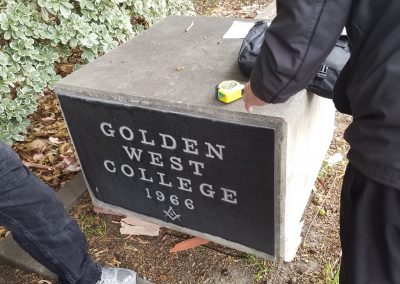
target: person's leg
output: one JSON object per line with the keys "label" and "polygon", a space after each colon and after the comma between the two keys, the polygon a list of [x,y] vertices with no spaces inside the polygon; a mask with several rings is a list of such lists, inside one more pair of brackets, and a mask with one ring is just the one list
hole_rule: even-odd
{"label": "person's leg", "polygon": [[54,191],[32,175],[30,171],[23,166],[18,157],[9,147],[0,142],[0,225],[8,228],[12,233],[13,237],[19,245],[33,256],[37,260],[59,276],[59,283],[82,283],[86,284],[95,283],[100,279],[101,269],[96,263],[91,260],[88,254],[88,246],[85,238],[75,221],[68,217],[62,205],[56,198]]}
{"label": "person's leg", "polygon": [[400,189],[392,188],[378,183],[371,180],[360,173],[349,164],[345,177],[343,185],[341,201],[341,228],[342,258],[340,274],[340,284],[391,284],[400,283]]}

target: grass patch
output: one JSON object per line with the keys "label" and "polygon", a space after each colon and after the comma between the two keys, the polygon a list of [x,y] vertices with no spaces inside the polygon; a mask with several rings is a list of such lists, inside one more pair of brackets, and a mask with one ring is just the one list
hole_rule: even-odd
{"label": "grass patch", "polygon": [[339,284],[339,278],[340,268],[335,265],[331,263],[329,263],[325,266],[324,271],[324,283],[327,284]]}
{"label": "grass patch", "polygon": [[89,239],[93,237],[99,238],[105,235],[107,231],[107,225],[106,221],[101,219],[96,216],[88,214],[82,213],[81,212],[78,216],[77,221],[81,229],[84,233],[87,239],[88,238]]}
{"label": "grass patch", "polygon": [[245,258],[246,262],[246,264],[250,266],[251,267],[255,268],[256,272],[254,277],[256,281],[266,280],[266,278],[271,271],[271,269],[266,262],[267,261],[250,254],[247,254]]}

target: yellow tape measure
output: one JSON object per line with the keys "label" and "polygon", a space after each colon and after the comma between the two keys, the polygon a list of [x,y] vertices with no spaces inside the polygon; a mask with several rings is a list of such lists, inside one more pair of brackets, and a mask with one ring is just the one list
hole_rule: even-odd
{"label": "yellow tape measure", "polygon": [[225,103],[229,103],[237,100],[241,98],[242,98],[244,90],[244,85],[239,83],[238,82],[233,80],[228,80],[230,81],[224,81],[220,83],[216,86],[216,91],[217,99]]}

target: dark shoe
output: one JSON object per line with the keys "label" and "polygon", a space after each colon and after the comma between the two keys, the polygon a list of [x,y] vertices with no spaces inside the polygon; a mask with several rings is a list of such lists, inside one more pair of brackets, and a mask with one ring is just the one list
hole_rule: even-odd
{"label": "dark shoe", "polygon": [[96,284],[136,284],[136,273],[132,270],[120,268],[104,267],[102,267],[102,271],[101,278]]}

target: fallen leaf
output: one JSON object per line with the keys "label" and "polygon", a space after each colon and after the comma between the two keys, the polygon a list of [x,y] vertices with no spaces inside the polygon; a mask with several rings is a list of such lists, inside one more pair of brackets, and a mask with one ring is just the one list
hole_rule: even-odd
{"label": "fallen leaf", "polygon": [[55,155],[51,152],[49,152],[45,155],[47,159],[51,164],[55,164],[53,163],[57,160],[56,159]]}
{"label": "fallen leaf", "polygon": [[64,63],[62,64],[58,64],[58,68],[65,74],[67,75],[68,74],[72,73],[74,66],[73,64]]}
{"label": "fallen leaf", "polygon": [[31,151],[32,150],[36,150],[34,151],[41,153],[47,145],[47,144],[46,140],[40,139],[36,139],[26,145],[28,149],[29,147]]}
{"label": "fallen leaf", "polygon": [[49,139],[50,143],[58,145],[58,144],[62,144],[63,142],[58,139],[60,138],[54,137],[49,137]]}
{"label": "fallen leaf", "polygon": [[122,262],[121,262],[114,257],[112,261],[113,265],[116,265],[118,268],[120,266]]}
{"label": "fallen leaf", "polygon": [[76,162],[77,160],[75,156],[65,156],[67,157],[63,157],[65,158],[63,159],[67,165],[70,165]]}
{"label": "fallen leaf", "polygon": [[0,226],[0,235],[4,235],[6,233],[7,229],[5,228]]}
{"label": "fallen leaf", "polygon": [[125,218],[121,220],[121,225],[120,232],[121,234],[134,235],[159,236],[160,226],[144,221],[132,216]]}
{"label": "fallen leaf", "polygon": [[64,169],[64,173],[68,173],[77,172],[81,170],[81,167],[79,161],[75,161],[75,162],[71,164],[66,168]]}
{"label": "fallen leaf", "polygon": [[95,253],[95,256],[99,256],[99,255],[104,253],[108,251],[108,249],[105,249],[100,251]]}
{"label": "fallen leaf", "polygon": [[193,237],[191,238],[178,243],[172,248],[170,250],[171,253],[174,253],[186,250],[195,248],[202,245],[209,243],[209,241],[201,238],[195,237]]}
{"label": "fallen leaf", "polygon": [[125,244],[124,249],[125,250],[131,250],[136,252],[137,250],[138,252],[138,249],[131,245]]}
{"label": "fallen leaf", "polygon": [[42,153],[36,153],[38,154],[34,154],[32,158],[33,160],[33,161],[37,162],[41,160],[45,157]]}
{"label": "fallen leaf", "polygon": [[52,284],[52,282],[47,280],[39,280],[38,283],[41,284]]}
{"label": "fallen leaf", "polygon": [[41,118],[41,121],[46,122],[53,122],[57,120],[53,117],[44,117],[46,118]]}
{"label": "fallen leaf", "polygon": [[62,144],[59,148],[60,153],[62,154],[66,154],[68,150],[70,150],[72,149],[69,149],[70,145],[70,143],[66,143]]}
{"label": "fallen leaf", "polygon": [[140,239],[142,238],[136,238],[137,241],[141,244],[147,244],[150,242]]}
{"label": "fallen leaf", "polygon": [[26,161],[22,161],[25,166],[29,168],[35,168],[42,169],[51,170],[54,169],[50,166],[45,165],[31,162]]}

